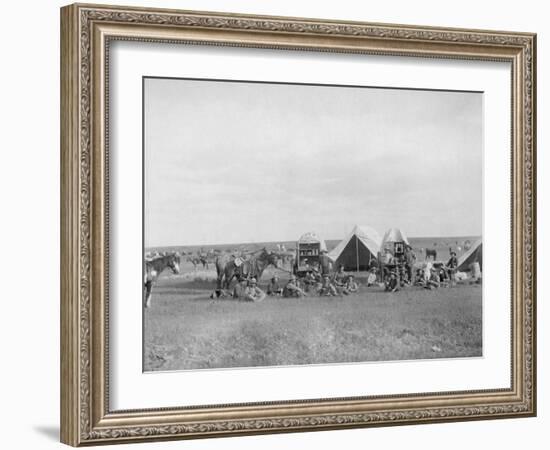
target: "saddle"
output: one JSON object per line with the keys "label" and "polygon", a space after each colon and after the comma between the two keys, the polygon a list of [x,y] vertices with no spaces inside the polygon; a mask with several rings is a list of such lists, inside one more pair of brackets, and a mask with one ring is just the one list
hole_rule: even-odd
{"label": "saddle", "polygon": [[244,261],[241,257],[237,256],[235,257],[234,258],[234,263],[236,267],[240,267],[242,265]]}

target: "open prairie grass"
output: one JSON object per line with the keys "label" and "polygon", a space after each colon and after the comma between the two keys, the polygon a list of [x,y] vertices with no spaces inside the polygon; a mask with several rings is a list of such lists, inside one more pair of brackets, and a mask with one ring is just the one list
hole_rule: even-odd
{"label": "open prairie grass", "polygon": [[309,297],[301,299],[270,297],[260,303],[241,302],[230,299],[211,300],[208,295],[212,292],[214,273],[188,274],[161,279],[153,292],[152,307],[144,312],[144,366],[145,371],[331,363],[482,356],[482,290],[480,285],[467,285],[430,291],[412,286],[396,293],[385,293],[379,288],[361,288],[357,294],[341,297]]}

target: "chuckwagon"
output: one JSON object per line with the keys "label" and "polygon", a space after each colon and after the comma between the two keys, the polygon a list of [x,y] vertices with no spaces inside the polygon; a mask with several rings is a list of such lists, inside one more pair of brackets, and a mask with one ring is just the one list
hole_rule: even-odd
{"label": "chuckwagon", "polygon": [[[379,273],[382,281],[386,280],[392,271],[398,274],[401,278],[406,270],[405,266],[407,265],[406,255],[406,249],[410,246],[407,236],[398,228],[390,228],[385,234],[380,245],[379,264]],[[408,270],[407,274],[409,279],[413,278],[412,265]]]}
{"label": "chuckwagon", "polygon": [[306,273],[314,268],[319,269],[321,252],[327,250],[325,241],[319,237],[315,232],[309,232],[302,235],[296,243],[296,255],[293,273],[299,277],[303,277]]}

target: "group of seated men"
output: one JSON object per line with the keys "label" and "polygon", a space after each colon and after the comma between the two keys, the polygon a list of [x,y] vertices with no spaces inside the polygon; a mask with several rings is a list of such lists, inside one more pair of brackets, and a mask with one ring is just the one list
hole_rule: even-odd
{"label": "group of seated men", "polygon": [[331,278],[327,275],[320,277],[316,275],[307,275],[300,284],[295,275],[291,275],[287,283],[283,286],[279,283],[279,279],[276,275],[271,279],[267,286],[266,293],[259,287],[255,278],[247,279],[243,277],[239,279],[233,289],[232,296],[233,298],[244,301],[259,302],[265,299],[266,295],[273,296],[278,296],[288,298],[300,298],[313,294],[319,296],[333,296],[348,295],[358,290],[358,286],[353,276],[345,274],[343,268]]}
{"label": "group of seated men", "polygon": [[[332,277],[327,273],[322,273],[315,268],[307,272],[301,284],[293,273],[286,284],[282,288],[279,283],[279,279],[276,275],[271,279],[267,287],[267,296],[279,296],[289,298],[300,298],[312,293],[319,296],[333,296],[348,295],[358,291],[358,286],[353,275],[346,274],[342,265]],[[454,284],[457,270],[458,262],[455,252],[451,252],[451,256],[447,264],[439,268],[429,265],[422,269],[417,270],[414,284],[430,289],[438,288],[443,284]],[[233,290],[233,297],[246,301],[258,302],[265,299],[266,293],[258,287],[256,278],[240,278]],[[402,264],[396,266],[385,278],[384,282],[385,290],[389,292],[394,292],[407,284],[413,284],[408,264]],[[377,278],[376,267],[372,267],[367,278],[367,286],[375,285]]]}
{"label": "group of seated men", "polygon": [[256,278],[247,279],[243,277],[238,279],[237,283],[234,288],[232,294],[233,298],[245,301],[259,302],[265,299],[266,295],[265,292],[258,287]]}
{"label": "group of seated men", "polygon": [[[293,273],[285,285],[281,287],[278,276],[272,277],[267,287],[267,296],[279,296],[287,298],[299,298],[307,296],[311,293],[318,296],[335,296],[348,295],[358,291],[358,285],[353,276],[345,273],[343,265],[332,277],[327,273],[322,274],[315,268],[307,272],[300,284]],[[417,270],[414,284],[429,289],[435,289],[443,285],[456,282],[455,278],[458,263],[455,252],[452,252],[448,263],[436,269],[432,264]],[[233,297],[245,301],[259,302],[265,299],[266,293],[258,287],[256,278],[240,278],[233,290]],[[413,284],[405,264],[403,264],[390,271],[384,282],[385,290],[389,292],[395,292],[407,284]],[[374,266],[369,272],[367,279],[367,286],[373,286],[377,280],[377,270]]]}
{"label": "group of seated men", "polygon": [[311,294],[318,296],[331,296],[348,295],[358,290],[358,286],[353,276],[345,273],[342,266],[339,271],[331,277],[327,274],[322,274],[317,270],[313,269],[305,274],[300,283],[295,275],[291,275],[287,283],[282,288],[279,282],[279,278],[275,276],[271,279],[267,287],[267,294],[271,296],[280,296],[288,298],[299,298],[307,296]]}

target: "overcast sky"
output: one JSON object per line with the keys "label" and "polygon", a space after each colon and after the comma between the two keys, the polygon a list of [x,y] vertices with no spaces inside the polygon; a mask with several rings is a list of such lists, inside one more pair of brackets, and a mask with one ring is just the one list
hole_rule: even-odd
{"label": "overcast sky", "polygon": [[482,235],[482,94],[475,93],[341,87],[160,79],[147,78],[144,89],[145,127],[145,246],[212,244],[295,240],[306,231],[315,231],[326,239],[341,239],[357,224],[370,225],[382,235],[388,227],[400,227],[410,236],[461,236]]}

